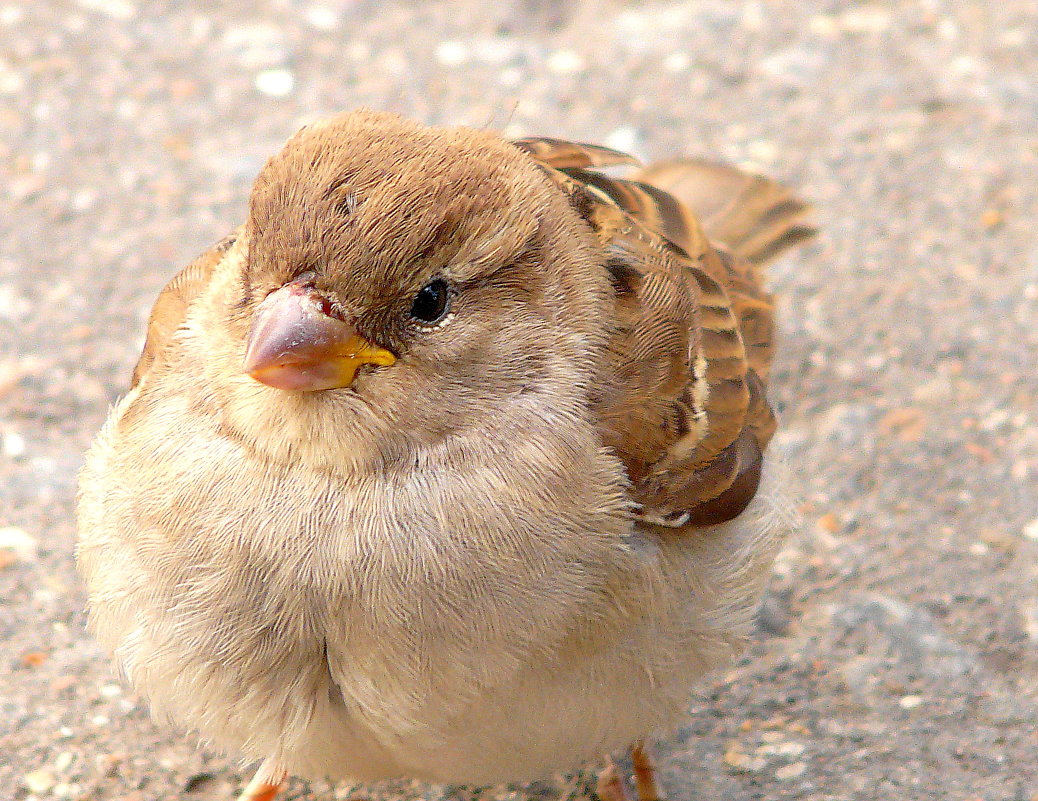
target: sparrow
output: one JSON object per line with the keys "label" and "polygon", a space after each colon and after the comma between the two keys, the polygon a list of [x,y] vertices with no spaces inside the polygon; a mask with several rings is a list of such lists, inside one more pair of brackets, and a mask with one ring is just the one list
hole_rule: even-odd
{"label": "sparrow", "polygon": [[[260,170],[243,225],[172,278],[154,305],[130,389],[115,405],[86,457],[79,484],[77,559],[88,589],[90,628],[155,714],[262,765],[241,798],[270,799],[288,775],[373,780],[399,776],[455,784],[515,783],[570,769],[633,744],[635,776],[642,801],[658,796],[643,741],[682,722],[693,682],[739,652],[783,532],[782,495],[762,458],[776,423],[765,393],[773,346],[773,299],[763,287],[762,263],[810,234],[804,203],[773,181],[709,161],[679,160],[651,165],[621,180],[600,170],[636,162],[612,149],[548,138],[507,141],[485,130],[430,128],[389,114],[357,110],[303,128]],[[599,793],[616,801],[627,793],[608,757]]]}

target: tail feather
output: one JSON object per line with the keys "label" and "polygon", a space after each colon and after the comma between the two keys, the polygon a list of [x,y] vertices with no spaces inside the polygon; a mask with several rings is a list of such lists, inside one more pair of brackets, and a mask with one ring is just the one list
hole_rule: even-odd
{"label": "tail feather", "polygon": [[669,193],[692,210],[710,239],[726,245],[737,257],[754,265],[761,265],[773,259],[785,250],[815,235],[815,229],[801,221],[811,209],[808,204],[795,197],[789,189],[765,177],[748,173],[731,166],[698,159],[683,159],[649,165],[632,178],[653,185]]}

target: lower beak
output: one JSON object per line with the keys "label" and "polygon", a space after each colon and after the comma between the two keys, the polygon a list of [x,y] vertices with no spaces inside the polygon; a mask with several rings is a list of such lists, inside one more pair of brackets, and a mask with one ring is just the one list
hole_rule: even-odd
{"label": "lower beak", "polygon": [[247,343],[243,370],[254,379],[269,386],[283,390],[314,391],[351,386],[359,367],[364,364],[391,366],[397,359],[392,353],[373,344],[359,335],[353,326],[324,312],[326,303],[312,287],[296,284],[289,284],[271,293],[257,308]]}

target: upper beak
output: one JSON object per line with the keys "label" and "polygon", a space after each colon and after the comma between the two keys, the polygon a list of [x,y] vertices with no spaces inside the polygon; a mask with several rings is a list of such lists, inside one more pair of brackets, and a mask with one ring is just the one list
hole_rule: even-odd
{"label": "upper beak", "polygon": [[257,308],[247,343],[243,371],[255,379],[276,389],[314,391],[351,386],[361,364],[392,365],[397,359],[392,353],[371,343],[359,335],[353,326],[326,313],[327,304],[313,287],[291,282],[270,294]]}

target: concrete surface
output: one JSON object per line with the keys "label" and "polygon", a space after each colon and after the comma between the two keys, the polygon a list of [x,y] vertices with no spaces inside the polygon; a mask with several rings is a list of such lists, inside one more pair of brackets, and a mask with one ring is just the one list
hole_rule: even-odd
{"label": "concrete surface", "polygon": [[[817,206],[820,239],[771,271],[784,313],[775,391],[803,525],[780,560],[747,657],[695,689],[690,726],[658,747],[672,801],[699,799],[1038,799],[1038,373],[1038,8],[1032,0],[922,0],[869,4],[795,0],[633,3],[460,2],[1,0],[0,23],[0,799],[225,798],[242,779],[238,764],[152,722],[84,632],[83,593],[72,566],[74,481],[81,453],[130,375],[151,301],[172,272],[242,219],[251,177],[286,136],[315,115],[361,105],[397,110],[432,123],[460,123],[603,142],[651,158],[700,153],[754,166],[796,184]],[[295,784],[288,798],[471,797],[472,791],[405,784],[375,788]],[[582,796],[589,778],[484,792],[495,798]]]}

